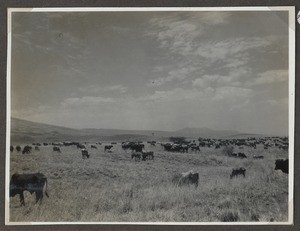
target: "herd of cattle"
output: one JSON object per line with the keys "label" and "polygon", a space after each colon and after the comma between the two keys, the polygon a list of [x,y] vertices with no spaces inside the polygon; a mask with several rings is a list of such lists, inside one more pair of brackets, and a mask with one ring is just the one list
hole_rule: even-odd
{"label": "herd of cattle", "polygon": [[[288,151],[288,137],[266,137],[262,138],[231,139],[221,139],[199,138],[197,143],[196,140],[179,142],[166,142],[146,141],[151,146],[160,145],[164,151],[169,152],[187,153],[190,152],[201,152],[201,148],[205,147],[218,149],[222,148],[235,147],[241,151],[245,147],[256,149],[259,144],[265,149],[273,147]],[[21,174],[16,173],[12,175],[10,182],[10,196],[13,197],[19,194],[21,206],[25,204],[23,191],[28,191],[32,194],[35,193],[37,202],[42,200],[44,193],[48,198],[47,187],[47,178],[43,173]],[[20,145],[15,146],[10,146],[10,151],[25,154],[30,154],[34,148],[35,151],[40,151],[40,146],[47,146],[52,145],[53,152],[62,154],[62,146],[74,146],[81,151],[82,158],[84,159],[91,158],[87,148],[98,150],[98,145],[102,145],[101,141],[94,144],[75,142],[67,142],[37,143],[32,143],[32,145],[25,145],[22,149]],[[121,148],[126,152],[131,150],[131,159],[145,161],[154,159],[154,151],[145,150],[145,142],[138,141],[140,142],[121,142]],[[199,182],[199,173],[191,171],[180,174],[179,178],[175,182],[177,186],[190,185],[194,185],[197,189]],[[275,162],[275,170],[280,170],[288,175],[288,159],[277,159]],[[230,176],[230,179],[241,176],[246,177],[246,169],[242,167],[232,169]],[[248,157],[244,152],[236,152],[231,151],[226,153],[226,156],[243,159]],[[116,142],[112,142],[104,145],[104,152],[110,153],[114,153],[114,148],[118,143]],[[254,155],[252,159],[264,159],[264,155]]]}

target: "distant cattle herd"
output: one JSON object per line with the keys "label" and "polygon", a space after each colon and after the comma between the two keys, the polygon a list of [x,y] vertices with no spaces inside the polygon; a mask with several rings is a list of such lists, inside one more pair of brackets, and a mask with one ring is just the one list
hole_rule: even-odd
{"label": "distant cattle herd", "polygon": [[[249,157],[243,152],[233,152],[233,148],[229,149],[228,147],[235,147],[240,150],[246,147],[257,149],[258,144],[262,146],[264,150],[268,149],[272,147],[287,151],[288,149],[288,137],[265,137],[263,138],[227,139],[198,138],[198,141],[195,140],[179,142],[169,142],[147,141],[148,147],[160,145],[165,152],[184,153],[200,153],[202,148],[211,148],[218,149],[223,148],[228,150],[225,152],[226,156],[241,159],[246,159]],[[10,196],[20,195],[20,205],[25,205],[23,192],[28,191],[36,194],[36,202],[42,201],[44,193],[48,198],[47,187],[47,178],[43,173],[21,174],[16,173],[12,175],[10,182]],[[82,151],[81,152],[82,159],[87,159],[92,158],[88,150],[88,147],[97,151],[98,149],[97,145],[102,145],[102,142],[97,142],[88,146],[88,142],[73,142],[68,141],[64,142],[54,142],[32,143],[32,145],[26,145],[22,148],[20,145],[10,146],[10,152],[12,153],[16,151],[18,153],[22,151],[22,154],[30,154],[34,148],[35,151],[39,152],[41,146],[52,146],[53,153],[63,154],[62,146],[75,146]],[[154,151],[145,149],[145,142],[139,141],[130,142],[123,142],[121,143],[113,142],[104,145],[104,153],[114,153],[114,145],[121,145],[121,147],[126,153],[130,151],[132,160],[139,161],[154,160],[155,155]],[[179,174],[174,183],[179,187],[187,185],[194,185],[197,189],[199,182],[199,173],[191,171]],[[288,170],[289,166],[288,159],[277,159],[275,162],[275,170],[280,170],[284,173],[288,174]],[[237,168],[233,168],[229,177],[231,179],[241,176],[245,178],[246,176],[246,170],[243,166]],[[254,155],[251,157],[255,160],[264,159],[264,155]]]}

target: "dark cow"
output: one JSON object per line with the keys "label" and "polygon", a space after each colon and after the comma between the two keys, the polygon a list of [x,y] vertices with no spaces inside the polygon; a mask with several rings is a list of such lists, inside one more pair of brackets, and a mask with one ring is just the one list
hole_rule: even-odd
{"label": "dark cow", "polygon": [[239,175],[243,175],[245,178],[245,175],[246,169],[242,167],[241,168],[237,168],[232,170],[232,172],[230,176],[230,180],[231,179],[234,177],[238,177]]}
{"label": "dark cow", "polygon": [[[35,191],[36,197],[36,204],[39,200],[41,202],[43,198],[43,194],[44,192],[47,197],[49,197],[48,193],[47,192],[47,179],[44,174],[40,173],[28,174],[19,174],[15,173],[17,174],[12,175],[10,182],[10,197],[13,197],[18,194],[20,195],[20,200],[21,206],[25,206],[24,196],[23,191],[29,191],[32,195]],[[45,191],[44,190],[45,187]]]}
{"label": "dark cow", "polygon": [[243,153],[239,152],[237,156],[239,158],[244,159],[242,158],[247,158],[247,156]]}
{"label": "dark cow", "polygon": [[264,156],[260,155],[260,156],[255,155],[254,154],[253,159],[264,159]]}
{"label": "dark cow", "polygon": [[61,153],[61,151],[59,147],[54,146],[53,148],[53,152],[56,152]]}
{"label": "dark cow", "polygon": [[16,147],[17,152],[20,152],[21,151],[21,147],[19,145],[17,146]]}
{"label": "dark cow", "polygon": [[195,173],[192,171],[188,171],[190,172],[182,173],[177,185],[178,186],[188,185],[189,186],[190,184],[194,184],[196,188],[198,187],[199,179],[199,173]]}
{"label": "dark cow", "polygon": [[91,149],[97,149],[97,146],[93,145],[91,145]]}
{"label": "dark cow", "polygon": [[14,151],[14,147],[12,146],[10,146],[10,152],[13,152]]}
{"label": "dark cow", "polygon": [[111,150],[113,147],[113,145],[106,145],[105,144],[104,151]]}
{"label": "dark cow", "polygon": [[83,159],[88,158],[91,156],[89,155],[87,150],[86,149],[82,149],[81,151],[82,153],[82,157]]}
{"label": "dark cow", "polygon": [[35,150],[37,151],[41,151],[40,150],[38,146],[35,146]]}
{"label": "dark cow", "polygon": [[113,145],[117,144],[117,142],[111,142],[112,146]]}
{"label": "dark cow", "polygon": [[280,170],[285,173],[288,174],[289,172],[288,165],[289,167],[289,161],[288,159],[282,160],[284,159],[277,159],[275,162],[275,170]]}
{"label": "dark cow", "polygon": [[48,143],[43,143],[44,146],[48,146]]}
{"label": "dark cow", "polygon": [[26,145],[23,149],[22,154],[29,154],[31,152],[32,148],[31,146]]}
{"label": "dark cow", "polygon": [[136,160],[140,160],[141,159],[141,155],[143,155],[139,152],[133,152],[131,155],[132,160],[134,157],[135,159]]}
{"label": "dark cow", "polygon": [[147,152],[143,151],[142,154],[142,159],[144,162],[147,158],[150,159],[154,159],[154,152],[152,151]]}

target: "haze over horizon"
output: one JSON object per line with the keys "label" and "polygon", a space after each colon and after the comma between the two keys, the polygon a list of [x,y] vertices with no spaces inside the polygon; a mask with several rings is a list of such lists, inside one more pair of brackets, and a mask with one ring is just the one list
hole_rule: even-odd
{"label": "haze over horizon", "polygon": [[37,122],[72,128],[94,128],[136,130],[153,130],[174,131],[186,128],[201,128],[205,127],[216,130],[234,130],[243,133],[288,135],[288,12],[261,11],[215,12],[53,12],[13,12],[12,23],[11,115],[16,118]]}

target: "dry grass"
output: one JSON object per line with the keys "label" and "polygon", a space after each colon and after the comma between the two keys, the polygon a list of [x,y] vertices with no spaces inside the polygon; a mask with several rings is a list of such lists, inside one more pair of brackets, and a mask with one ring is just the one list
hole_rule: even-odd
{"label": "dry grass", "polygon": [[[216,150],[212,148],[202,148],[200,153],[165,153],[160,146],[154,147],[146,145],[147,149],[156,151],[154,160],[142,161],[133,161],[129,153],[124,152],[118,144],[114,153],[105,153],[102,146],[98,146],[98,150],[89,149],[90,159],[82,160],[80,151],[73,147],[62,147],[62,153],[52,153],[52,146],[41,147],[41,151],[35,151],[31,154],[24,155],[13,152],[11,156],[11,175],[16,172],[22,173],[43,172],[48,178],[48,191],[51,198],[45,198],[41,204],[35,204],[33,195],[25,193],[26,207],[19,207],[19,197],[11,198],[10,211],[10,221],[65,221],[130,222],[157,221],[172,222],[251,221],[287,221],[288,215],[288,176],[280,171],[274,171],[274,163],[276,158],[286,158],[288,153],[275,148],[266,150],[262,147],[242,150],[249,158],[243,160],[229,157],[221,150]],[[172,181],[178,173],[193,170],[200,173],[199,188],[185,187],[178,188]],[[246,176],[230,180],[229,176],[232,169],[238,167],[246,167]],[[265,155],[265,160],[253,160],[252,155]]]}

